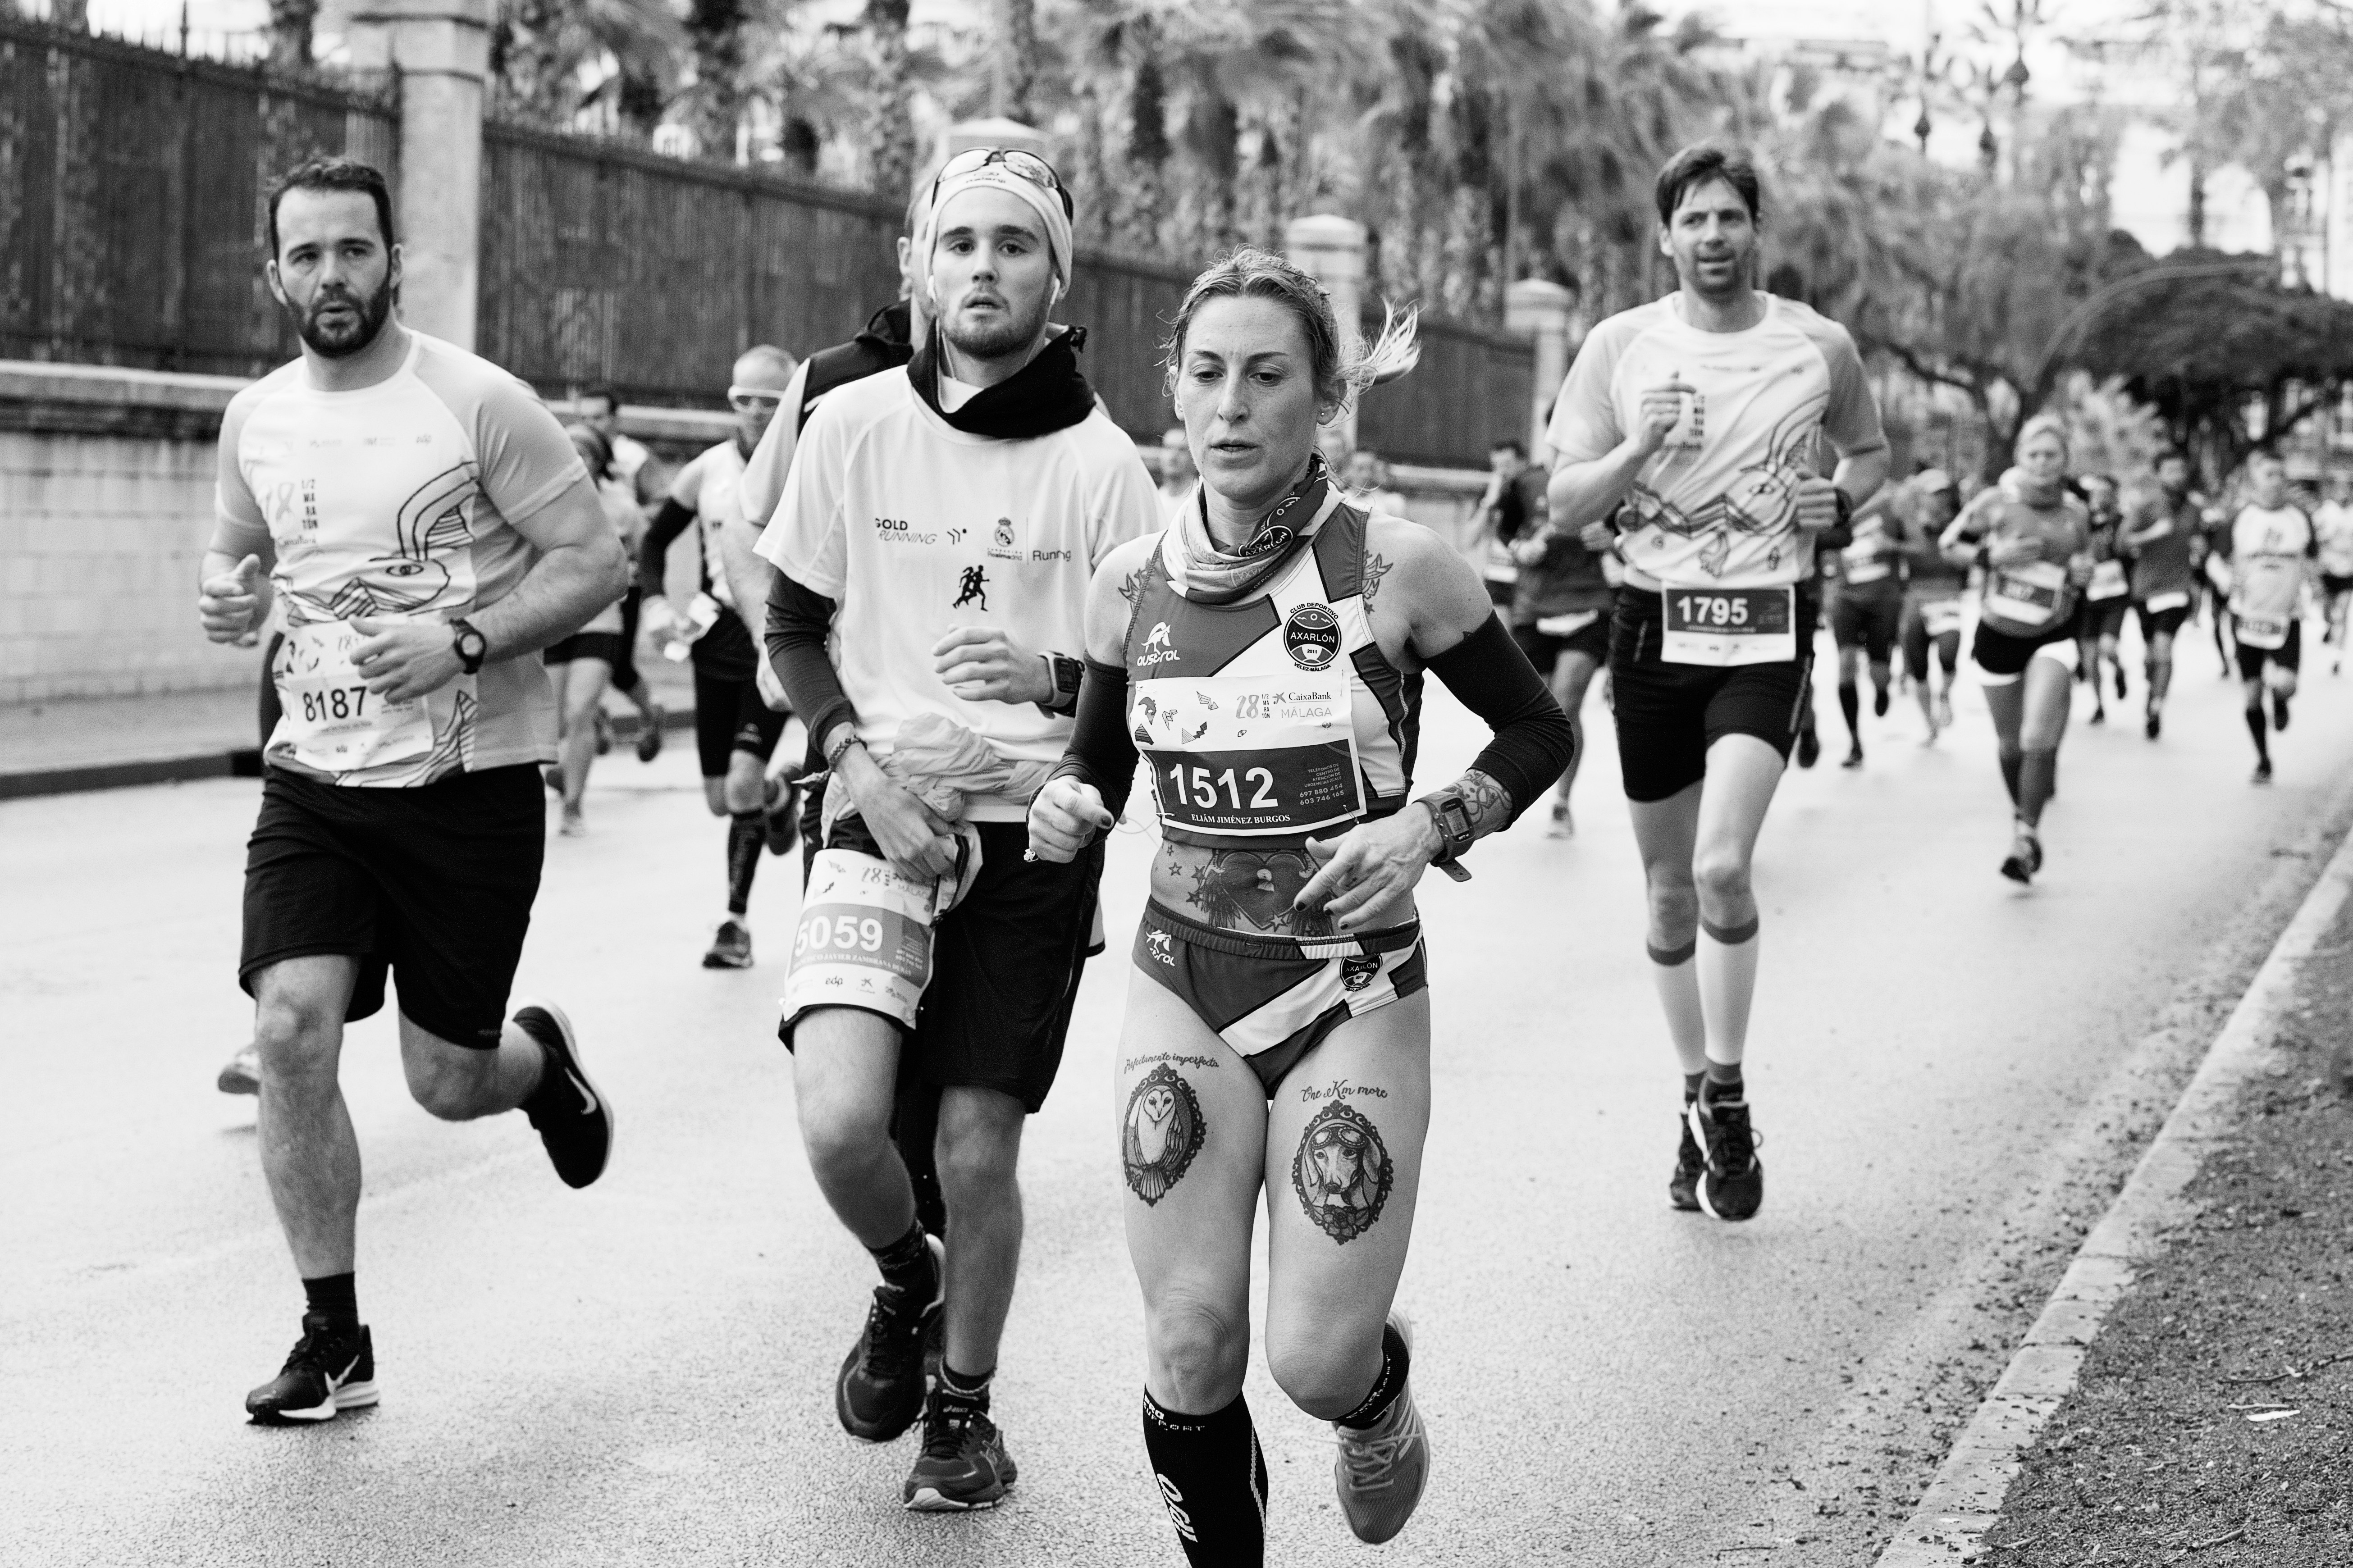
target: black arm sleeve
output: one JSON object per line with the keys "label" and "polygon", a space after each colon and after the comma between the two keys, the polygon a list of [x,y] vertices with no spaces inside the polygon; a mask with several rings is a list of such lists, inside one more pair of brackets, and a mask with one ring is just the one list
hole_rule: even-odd
{"label": "black arm sleeve", "polygon": [[665,498],[660,509],[643,539],[637,565],[637,583],[645,596],[664,595],[667,553],[670,547],[694,521],[695,512],[672,498]]}
{"label": "black arm sleeve", "polygon": [[1429,669],[1494,732],[1471,766],[1502,784],[1510,795],[1514,819],[1561,775],[1575,757],[1575,732],[1557,702],[1498,618],[1492,615],[1481,627],[1450,649],[1427,660]]}
{"label": "black arm sleeve", "polygon": [[826,737],[839,722],[856,723],[856,710],[845,692],[826,648],[836,602],[813,592],[780,572],[776,574],[767,605],[765,641],[772,663],[785,689],[793,711],[804,716],[813,751],[822,752]]}
{"label": "black arm sleeve", "polygon": [[1048,778],[1070,777],[1095,788],[1116,821],[1130,795],[1139,754],[1126,726],[1127,670],[1124,666],[1102,664],[1090,657],[1085,661],[1085,671],[1077,701],[1075,724],[1063,758]]}

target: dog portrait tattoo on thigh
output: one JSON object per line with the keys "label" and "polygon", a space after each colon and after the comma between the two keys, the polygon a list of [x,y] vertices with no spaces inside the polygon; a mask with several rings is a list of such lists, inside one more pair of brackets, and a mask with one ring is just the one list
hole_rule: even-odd
{"label": "dog portrait tattoo on thigh", "polygon": [[1206,1130],[1199,1101],[1188,1082],[1163,1063],[1139,1080],[1132,1092],[1122,1124],[1123,1164],[1128,1186],[1146,1205],[1155,1205],[1181,1180],[1203,1144]]}
{"label": "dog portrait tattoo on thigh", "polygon": [[1378,1219],[1394,1183],[1394,1164],[1376,1125],[1344,1101],[1336,1100],[1324,1107],[1305,1128],[1293,1163],[1292,1176],[1295,1193],[1307,1217],[1342,1246],[1368,1230]]}

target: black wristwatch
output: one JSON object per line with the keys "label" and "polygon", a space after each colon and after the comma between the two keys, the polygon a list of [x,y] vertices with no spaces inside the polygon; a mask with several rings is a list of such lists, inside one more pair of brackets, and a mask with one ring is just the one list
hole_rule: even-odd
{"label": "black wristwatch", "polygon": [[1476,836],[1467,805],[1459,796],[1440,794],[1420,797],[1415,804],[1428,807],[1442,838],[1440,852],[1430,862],[1457,881],[1470,880],[1471,872],[1460,863],[1460,857],[1470,848]]}
{"label": "black wristwatch", "polygon": [[466,620],[459,618],[448,623],[453,634],[453,646],[464,673],[470,676],[478,674],[487,656],[488,645],[486,637]]}
{"label": "black wristwatch", "polygon": [[1067,716],[1075,711],[1078,695],[1084,673],[1084,664],[1080,660],[1060,653],[1049,651],[1042,656],[1048,663],[1054,689],[1053,696],[1047,701],[1034,704],[1050,717]]}

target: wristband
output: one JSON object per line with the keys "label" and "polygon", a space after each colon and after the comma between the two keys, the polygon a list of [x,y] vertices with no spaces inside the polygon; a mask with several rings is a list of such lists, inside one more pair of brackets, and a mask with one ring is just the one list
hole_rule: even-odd
{"label": "wristband", "polygon": [[835,742],[825,753],[825,763],[828,772],[838,771],[841,760],[850,747],[858,743],[858,737],[854,730]]}

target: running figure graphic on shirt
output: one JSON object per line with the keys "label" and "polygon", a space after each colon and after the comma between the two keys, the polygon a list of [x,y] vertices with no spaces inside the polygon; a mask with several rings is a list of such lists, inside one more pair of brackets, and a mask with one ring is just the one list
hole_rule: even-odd
{"label": "running figure graphic on shirt", "polygon": [[1816,402],[1788,415],[1772,427],[1763,461],[1741,468],[1725,489],[1688,512],[1665,500],[1645,481],[1638,481],[1629,499],[1641,523],[1684,539],[1705,537],[1698,558],[1710,576],[1722,577],[1735,534],[1773,538],[1776,542],[1766,567],[1778,567],[1781,555],[1779,538],[1794,535],[1797,489],[1809,470],[1805,458],[1820,424],[1820,405]]}
{"label": "running figure graphic on shirt", "polygon": [[953,602],[952,608],[961,608],[976,601],[983,611],[988,609],[986,593],[987,575],[985,567],[976,565],[963,569],[960,579],[959,596]]}

